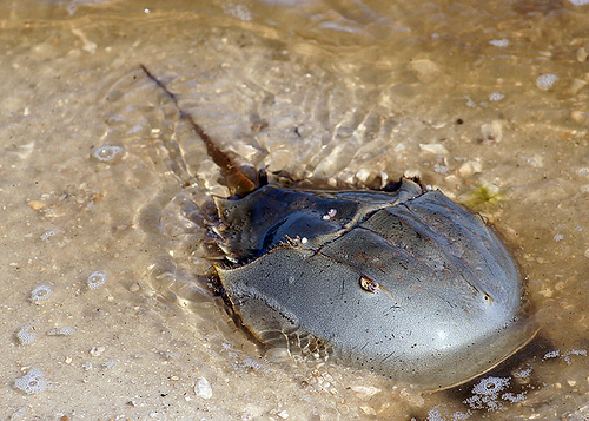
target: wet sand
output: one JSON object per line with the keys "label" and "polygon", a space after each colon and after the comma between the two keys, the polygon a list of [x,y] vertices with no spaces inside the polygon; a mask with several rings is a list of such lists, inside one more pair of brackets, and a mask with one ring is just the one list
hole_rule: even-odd
{"label": "wet sand", "polygon": [[[581,419],[589,413],[588,310],[589,262],[589,8],[580,1],[442,2],[404,3],[340,1],[195,3],[182,1],[131,2],[29,1],[0,3],[0,185],[1,309],[0,416],[13,419],[54,418],[65,415],[73,419],[292,419],[296,420],[399,419]],[[420,176],[425,183],[486,216],[511,247],[525,277],[528,299],[542,335],[522,359],[451,393],[424,394],[384,377],[326,362],[261,355],[202,287],[208,264],[203,258],[205,233],[198,223],[203,206],[212,194],[227,194],[202,146],[155,87],[138,72],[138,64],[148,65],[179,95],[180,102],[211,135],[246,164],[363,187],[374,177]]]}

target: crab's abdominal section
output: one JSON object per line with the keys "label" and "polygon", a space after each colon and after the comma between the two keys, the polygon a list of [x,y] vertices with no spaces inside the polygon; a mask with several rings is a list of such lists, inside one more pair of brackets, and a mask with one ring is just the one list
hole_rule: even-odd
{"label": "crab's abdominal section", "polygon": [[220,199],[217,203],[223,230],[219,244],[235,264],[230,268],[218,268],[218,276],[232,309],[247,329],[263,343],[283,336],[289,346],[326,348],[346,363],[375,370],[396,379],[431,388],[446,387],[468,380],[495,366],[521,346],[530,334],[519,325],[522,290],[520,278],[514,261],[495,233],[482,220],[437,191],[423,192],[418,185],[405,180],[396,192],[318,192],[290,190],[267,186],[241,199]]}

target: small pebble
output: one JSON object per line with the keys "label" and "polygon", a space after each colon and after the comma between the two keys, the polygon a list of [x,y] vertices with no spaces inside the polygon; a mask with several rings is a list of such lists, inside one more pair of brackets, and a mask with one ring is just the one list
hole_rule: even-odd
{"label": "small pebble", "polygon": [[489,44],[496,47],[508,47],[510,43],[509,39],[494,39],[489,41]]}
{"label": "small pebble", "polygon": [[100,367],[103,369],[111,369],[115,367],[116,365],[116,360],[112,359],[110,359],[105,362],[101,363]]}
{"label": "small pebble", "polygon": [[536,82],[537,87],[541,89],[546,91],[552,88],[555,83],[557,82],[558,78],[557,74],[551,73],[545,73],[537,77]]}
{"label": "small pebble", "polygon": [[59,231],[55,229],[49,229],[39,236],[42,241],[47,241],[51,238],[58,234]]}
{"label": "small pebble", "polygon": [[466,162],[462,164],[458,170],[459,175],[462,177],[469,177],[473,175],[474,174],[481,173],[482,171],[482,164],[479,159],[474,160]]}
{"label": "small pebble", "polygon": [[364,413],[364,414],[368,415],[372,415],[373,416],[377,415],[377,414],[376,410],[371,407],[365,406],[360,407],[360,408]]}
{"label": "small pebble", "polygon": [[48,300],[52,292],[52,288],[46,284],[40,284],[31,291],[30,299],[33,303],[38,304],[42,303]]}
{"label": "small pebble", "polygon": [[366,169],[359,169],[356,174],[356,178],[361,182],[366,182],[370,176],[370,171]]}
{"label": "small pebble", "polygon": [[47,382],[42,371],[36,368],[32,368],[23,376],[15,380],[14,384],[15,388],[20,390],[27,394],[35,394],[40,393],[46,390],[47,386]]}
{"label": "small pebble", "polygon": [[393,151],[397,153],[401,153],[405,151],[406,149],[406,145],[402,143],[398,143],[393,149]]}
{"label": "small pebble", "polygon": [[403,177],[408,178],[422,178],[422,173],[420,170],[416,169],[407,169],[409,170],[405,170],[403,174]]}
{"label": "small pebble", "polygon": [[490,124],[483,124],[481,127],[481,132],[483,137],[483,141],[487,143],[497,142],[501,142],[503,135],[503,125],[502,120],[492,120]]}
{"label": "small pebble", "polygon": [[505,96],[503,93],[499,92],[492,92],[489,96],[489,100],[492,101],[499,101],[503,100]]}
{"label": "small pebble", "polygon": [[368,397],[372,396],[381,392],[382,390],[376,387],[370,386],[352,386],[351,389],[353,391],[357,394],[363,397]]}
{"label": "small pebble", "polygon": [[575,95],[589,83],[589,81],[588,81],[581,79],[575,78],[568,89],[571,94]]}
{"label": "small pebble", "polygon": [[335,209],[330,209],[327,214],[323,216],[324,221],[325,220],[329,220],[337,215],[337,210]]}
{"label": "small pebble", "polygon": [[583,123],[584,121],[588,121],[589,123],[589,113],[583,112],[584,111],[575,110],[570,113],[571,117],[575,122],[579,123]]}
{"label": "small pebble", "polygon": [[212,387],[208,380],[204,377],[200,377],[197,382],[197,383],[194,387],[194,392],[200,397],[206,400],[208,400],[212,398],[213,390],[212,392]]}
{"label": "small pebble", "polygon": [[29,200],[27,203],[29,207],[33,210],[37,211],[42,210],[46,207],[46,204],[43,202],[39,200]]}
{"label": "small pebble", "polygon": [[576,57],[577,61],[582,62],[587,61],[587,60],[589,56],[589,51],[584,47],[580,47],[577,51],[576,53]]}
{"label": "small pebble", "polygon": [[547,298],[548,298],[552,297],[553,293],[553,291],[549,288],[545,288],[545,289],[538,291],[538,294],[543,296]]}
{"label": "small pebble", "polygon": [[428,83],[433,81],[437,77],[440,70],[436,63],[429,59],[412,59],[410,62],[410,66],[412,70],[416,73],[417,78],[422,82]]}
{"label": "small pebble", "polygon": [[103,354],[106,348],[102,346],[98,346],[100,347],[92,347],[89,351],[89,353],[93,356],[99,356]]}
{"label": "small pebble", "polygon": [[105,272],[101,271],[94,271],[88,276],[87,281],[87,286],[91,289],[96,289],[100,287],[106,283],[107,277]]}

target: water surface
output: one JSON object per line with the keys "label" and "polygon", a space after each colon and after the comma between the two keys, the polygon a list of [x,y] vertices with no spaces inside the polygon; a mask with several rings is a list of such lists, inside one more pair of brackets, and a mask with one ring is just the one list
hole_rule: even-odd
{"label": "water surface", "polygon": [[[342,0],[194,2],[184,1],[26,1],[0,2],[0,164],[2,296],[0,377],[3,387],[0,415],[20,419],[65,415],[82,418],[307,419],[311,420],[358,419],[580,419],[589,412],[588,324],[589,201],[589,7],[579,0],[405,2]],[[253,166],[362,186],[374,179],[414,175],[488,217],[512,248],[526,278],[527,294],[543,337],[523,359],[451,393],[421,393],[377,375],[342,367],[331,360],[304,361],[263,356],[230,322],[203,288],[205,234],[199,225],[203,205],[211,194],[225,194],[212,161],[170,104],[137,69],[144,63],[179,95],[181,105],[227,149]]]}

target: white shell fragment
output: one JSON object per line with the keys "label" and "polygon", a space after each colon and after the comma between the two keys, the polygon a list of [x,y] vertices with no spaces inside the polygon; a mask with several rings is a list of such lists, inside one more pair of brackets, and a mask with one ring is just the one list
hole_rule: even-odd
{"label": "white shell fragment", "polygon": [[212,398],[213,390],[212,392],[212,387],[209,381],[204,377],[200,377],[197,382],[194,388],[194,392],[200,397],[206,400],[208,400]]}
{"label": "white shell fragment", "polygon": [[444,145],[442,144],[419,144],[420,149],[424,152],[435,154],[447,154],[448,152]]}

